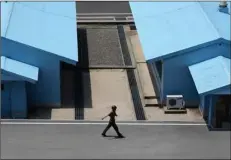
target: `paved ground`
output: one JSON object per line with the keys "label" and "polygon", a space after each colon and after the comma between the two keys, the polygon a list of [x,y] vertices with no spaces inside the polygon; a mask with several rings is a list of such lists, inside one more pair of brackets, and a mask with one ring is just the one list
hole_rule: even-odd
{"label": "paved ground", "polygon": [[[103,159],[131,158],[138,159],[153,158],[157,159],[162,158],[170,159],[179,158],[185,159],[190,158],[192,159],[203,158],[215,159],[230,158],[230,132],[209,132],[205,126],[133,126],[119,125],[120,129],[126,137],[125,139],[104,138],[100,137],[100,133],[104,129],[105,125],[55,124],[42,124],[44,125],[29,124],[21,125],[1,124],[1,158],[20,159],[44,159],[46,158],[63,159],[61,158],[70,159],[98,158]],[[114,132],[109,133],[114,134]]]}
{"label": "paved ground", "polygon": [[204,122],[203,116],[201,114],[198,108],[192,109],[188,109],[187,107],[187,113],[185,114],[165,114],[163,108],[153,107],[145,107],[145,109],[146,115],[148,120],[153,121],[183,121],[188,122],[186,121],[193,122]]}
{"label": "paved ground", "polygon": [[[117,113],[119,115],[117,119],[120,120],[126,121],[127,120],[134,120],[136,119],[130,90],[128,82],[127,77],[126,71],[121,69],[114,69],[112,70],[108,69],[104,69],[102,70],[91,70],[90,72],[91,90],[91,103],[87,102],[89,101],[89,96],[88,89],[87,91],[84,87],[84,100],[85,104],[84,113],[84,119],[87,120],[99,120],[111,111],[111,105],[117,105],[118,108]],[[84,79],[84,83],[86,82]],[[90,105],[92,106],[87,106]]]}

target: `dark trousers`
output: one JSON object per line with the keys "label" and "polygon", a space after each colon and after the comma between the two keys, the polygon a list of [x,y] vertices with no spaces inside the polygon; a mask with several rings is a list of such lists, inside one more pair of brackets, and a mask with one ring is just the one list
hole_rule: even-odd
{"label": "dark trousers", "polygon": [[109,123],[105,129],[104,130],[102,134],[106,134],[106,132],[111,128],[109,127],[113,127],[119,137],[120,136],[122,135],[119,131],[118,127],[115,122],[109,122]]}

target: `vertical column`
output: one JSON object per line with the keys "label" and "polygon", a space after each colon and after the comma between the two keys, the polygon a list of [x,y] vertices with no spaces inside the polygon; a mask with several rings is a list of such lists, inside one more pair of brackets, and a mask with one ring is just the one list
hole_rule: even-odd
{"label": "vertical column", "polygon": [[217,96],[213,95],[210,95],[209,98],[209,107],[208,105],[209,109],[208,123],[209,127],[214,127],[212,121],[213,123],[214,118],[216,118],[215,107],[217,99]]}

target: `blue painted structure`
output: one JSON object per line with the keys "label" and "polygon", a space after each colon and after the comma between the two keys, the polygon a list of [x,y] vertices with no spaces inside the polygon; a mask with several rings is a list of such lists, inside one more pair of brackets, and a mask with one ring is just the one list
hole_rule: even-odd
{"label": "blue painted structure", "polygon": [[27,82],[23,81],[2,81],[2,82],[4,85],[4,90],[1,90],[1,117],[4,118],[26,118],[27,116],[27,98],[25,84]]}
{"label": "blue painted structure", "polygon": [[31,83],[35,83],[38,79],[38,68],[33,66],[10,59],[3,56],[1,56],[1,88],[1,99],[2,97],[1,104],[1,116],[5,118],[26,118],[27,114],[27,101],[26,88],[25,84],[27,80],[29,82]]}
{"label": "blue painted structure", "polygon": [[231,81],[230,62],[231,60],[222,56],[217,57],[209,60],[190,66],[189,69],[192,76],[198,92],[200,96],[201,103],[199,108],[204,117],[208,117],[208,122],[211,127],[212,121],[212,117],[214,110],[214,106],[216,103],[218,99],[217,98],[218,95],[231,95],[231,91],[230,89],[231,85]]}
{"label": "blue painted structure", "polygon": [[[22,92],[26,91],[26,101],[29,106],[39,106],[60,107],[61,103],[60,82],[60,62],[64,62],[75,65],[78,60],[77,30],[76,21],[76,7],[75,2],[1,2],[1,52],[4,57],[30,65],[39,68],[39,73],[37,83],[18,82],[15,86],[17,78],[7,76],[9,75],[4,75],[5,80],[11,81],[12,83],[6,85],[14,87],[5,87],[8,88],[15,88],[16,91],[12,94],[16,95]],[[27,70],[18,64],[12,67],[13,71],[23,74],[32,74],[31,70]],[[8,104],[7,97],[7,91],[5,95],[1,96],[3,104]],[[25,86],[25,90],[21,89],[16,90],[20,85]],[[8,103],[15,103],[11,101]]]}
{"label": "blue painted structure", "polygon": [[[148,63],[153,69],[159,88],[160,95],[163,102],[166,100],[166,95],[171,94],[179,94],[183,95],[186,101],[186,105],[191,106],[198,106],[200,103],[200,97],[196,88],[188,67],[195,64],[220,56],[230,58],[230,1],[228,4],[229,13],[224,13],[219,11],[219,2],[130,2],[131,8],[142,47],[146,59]],[[161,61],[162,65],[158,67],[157,62]]]}
{"label": "blue painted structure", "polygon": [[22,80],[26,80],[30,82],[34,83],[38,80],[38,76],[39,70],[38,68],[21,62],[13,60],[3,56],[1,56],[1,67],[2,79],[0,80],[6,81],[10,80],[13,81]]}
{"label": "blue painted structure", "polygon": [[230,59],[226,58],[222,56],[218,56],[218,57],[190,66],[189,65],[189,69],[199,94],[207,94],[214,91],[215,90],[220,89],[227,86],[231,84],[230,67]]}

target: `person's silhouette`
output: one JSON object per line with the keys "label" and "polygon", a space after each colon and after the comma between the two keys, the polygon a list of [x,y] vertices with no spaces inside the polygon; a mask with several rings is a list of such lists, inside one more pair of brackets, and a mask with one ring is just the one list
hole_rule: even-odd
{"label": "person's silhouette", "polygon": [[124,136],[120,133],[117,124],[116,126],[115,117],[117,116],[116,111],[117,108],[114,104],[112,107],[112,111],[106,116],[102,118],[102,120],[109,116],[110,118],[109,122],[107,126],[104,131],[103,130],[102,136],[106,137],[106,132],[111,128],[109,127],[113,127],[116,132],[118,136],[118,137],[123,138]]}

